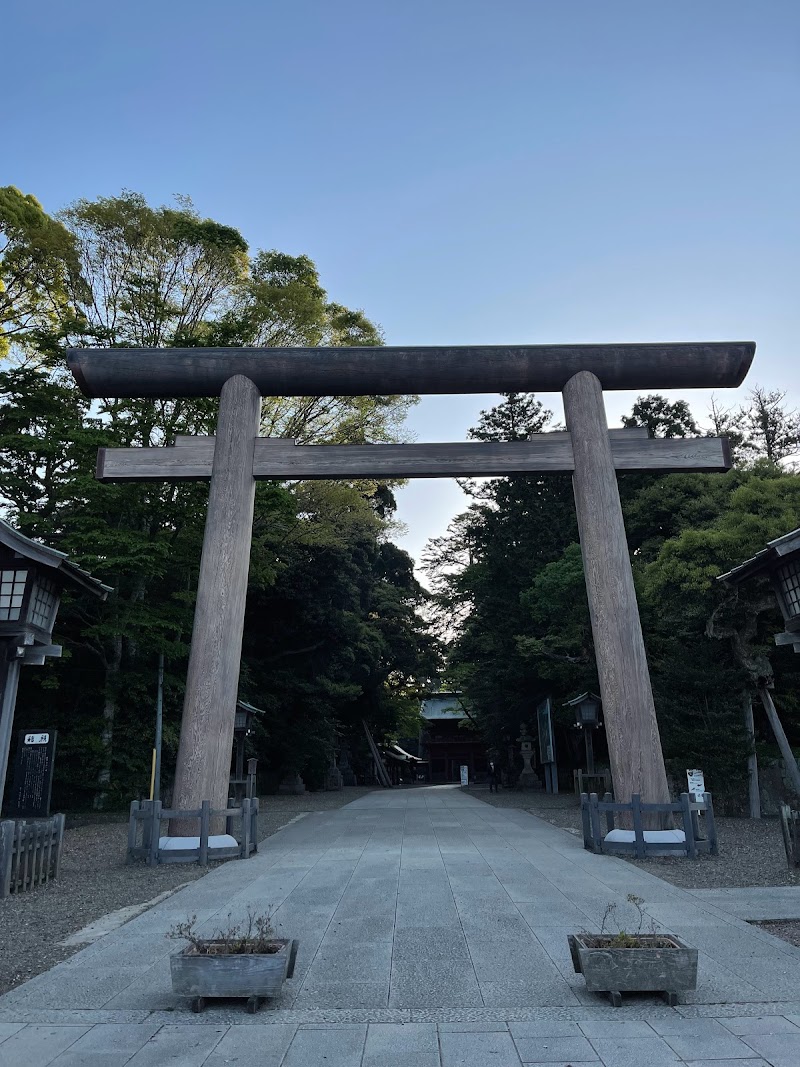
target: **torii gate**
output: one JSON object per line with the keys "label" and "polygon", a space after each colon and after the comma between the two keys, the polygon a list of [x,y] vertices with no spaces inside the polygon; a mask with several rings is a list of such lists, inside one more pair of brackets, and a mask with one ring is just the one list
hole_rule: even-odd
{"label": "torii gate", "polygon": [[[208,799],[213,808],[225,808],[240,664],[256,479],[439,477],[571,472],[612,771],[618,801],[639,793],[645,802],[665,802],[669,795],[615,471],[725,471],[731,467],[730,449],[725,438],[650,439],[640,430],[608,430],[602,390],[738,387],[750,367],[756,347],[753,342],[436,347],[105,349],[72,350],[68,366],[87,397],[162,398],[221,396],[216,437],[178,437],[174,447],[100,449],[96,476],[103,481],[211,479],[174,792],[174,808],[191,809]],[[568,432],[538,434],[528,441],[438,444],[297,446],[291,441],[259,438],[261,396],[389,395],[561,390]]]}

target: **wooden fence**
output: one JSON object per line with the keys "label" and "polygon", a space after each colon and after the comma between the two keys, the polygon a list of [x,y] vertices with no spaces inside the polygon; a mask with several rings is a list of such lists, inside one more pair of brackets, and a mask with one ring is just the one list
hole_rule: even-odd
{"label": "wooden fence", "polygon": [[[232,801],[227,809],[211,810],[209,801],[203,801],[200,809],[184,810],[163,808],[160,801],[131,802],[128,835],[127,862],[143,858],[148,865],[195,861],[205,867],[210,859],[246,858],[256,851],[258,838],[257,823],[259,804],[258,798],[244,798],[239,805]],[[182,849],[163,849],[159,847],[162,821],[171,820],[197,820],[199,824],[199,846]],[[225,819],[225,832],[233,837],[234,821],[241,823],[237,846],[208,848],[211,834],[211,819]]]}
{"label": "wooden fence", "polygon": [[[681,795],[679,802],[658,804],[642,803],[639,794],[633,794],[631,803],[614,802],[610,793],[606,793],[600,802],[596,793],[581,795],[581,802],[584,848],[597,853],[616,853],[633,854],[638,858],[656,855],[682,854],[694,859],[700,851],[718,854],[712,795],[706,791],[701,801],[696,801],[687,792]],[[645,818],[655,813],[665,820],[676,814],[682,816],[684,840],[665,839],[664,832],[645,830]],[[621,814],[633,827],[632,836],[626,840],[615,826],[615,814]],[[699,815],[702,811],[705,815],[706,837],[700,837]],[[601,815],[606,825],[605,833],[601,828]],[[616,830],[615,839],[608,840],[608,835]]]}
{"label": "wooden fence", "polygon": [[598,788],[602,788],[604,794],[610,792],[612,783],[610,771],[603,771],[588,773],[579,769],[573,771],[573,780],[575,793],[579,797],[584,793],[590,794],[593,791],[591,787],[594,786],[596,792]]}
{"label": "wooden fence", "polygon": [[58,877],[63,839],[65,819],[64,814],[57,814],[47,819],[37,820],[5,820],[0,823],[0,898],[16,893],[27,891]]}

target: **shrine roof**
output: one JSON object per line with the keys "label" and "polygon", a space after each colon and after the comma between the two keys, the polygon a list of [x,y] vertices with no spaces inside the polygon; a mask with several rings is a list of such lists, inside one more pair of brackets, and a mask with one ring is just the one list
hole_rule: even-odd
{"label": "shrine roof", "polygon": [[92,576],[89,572],[69,560],[66,553],[48,546],[25,536],[4,520],[0,518],[0,545],[4,546],[23,558],[58,571],[65,584],[76,586],[104,599],[114,590]]}
{"label": "shrine roof", "polygon": [[727,572],[718,576],[717,580],[729,585],[737,585],[746,580],[770,570],[779,564],[783,558],[800,552],[800,527],[769,542],[766,547],[751,558]]}

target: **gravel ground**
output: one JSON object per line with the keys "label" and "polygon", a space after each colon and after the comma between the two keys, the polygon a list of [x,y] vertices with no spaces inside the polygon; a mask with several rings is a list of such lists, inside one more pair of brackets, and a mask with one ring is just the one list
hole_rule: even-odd
{"label": "gravel ground", "polygon": [[[57,943],[97,919],[121,908],[150,901],[161,893],[202,877],[207,872],[196,864],[174,864],[149,868],[143,863],[126,865],[127,821],[111,822],[106,817],[102,823],[78,826],[65,832],[60,879],[35,890],[0,900],[0,994],[48,969],[77,951],[79,946],[62,947]],[[339,808],[372,790],[366,787],[348,787],[339,792],[308,793],[297,796],[269,796],[261,799],[259,818],[259,840],[265,839],[302,813]]]}
{"label": "gravel ground", "polygon": [[[694,861],[682,857],[661,857],[653,859],[628,861],[677,886],[689,889],[800,885],[800,877],[788,869],[778,819],[757,820],[716,816],[716,822],[720,855],[713,857],[703,853]],[[557,794],[505,791],[490,794],[487,787],[476,786],[467,790],[480,799],[498,807],[510,807],[526,810],[558,827],[580,835],[581,827],[579,800],[572,794]]]}
{"label": "gravel ground", "polygon": [[787,941],[796,947],[800,947],[800,920],[795,921],[763,921],[752,924],[762,927],[768,932],[773,935]]}

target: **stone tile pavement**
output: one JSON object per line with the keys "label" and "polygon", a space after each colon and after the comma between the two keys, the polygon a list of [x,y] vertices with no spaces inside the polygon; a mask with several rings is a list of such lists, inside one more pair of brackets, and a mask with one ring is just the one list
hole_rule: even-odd
{"label": "stone tile pavement", "polygon": [[[0,1066],[151,1065],[291,1067],[474,1067],[534,1064],[657,1067],[661,1064],[744,1064],[800,1067],[800,950],[746,923],[744,919],[800,916],[800,888],[711,891],[684,891],[617,859],[587,854],[578,839],[522,811],[490,807],[450,786],[374,792],[339,810],[312,814],[265,841],[257,858],[220,867],[48,972],[0,998]],[[195,1017],[170,990],[168,957],[177,947],[164,937],[168,927],[194,913],[209,934],[232,918],[271,908],[283,934],[301,938],[297,967],[281,998],[249,1017],[239,1002],[224,1002]],[[635,916],[625,896],[636,892],[657,929],[668,929],[700,948],[699,988],[674,1009],[651,997],[627,997],[619,1010],[587,991],[571,966],[565,935],[598,927],[609,902],[629,929]]]}

